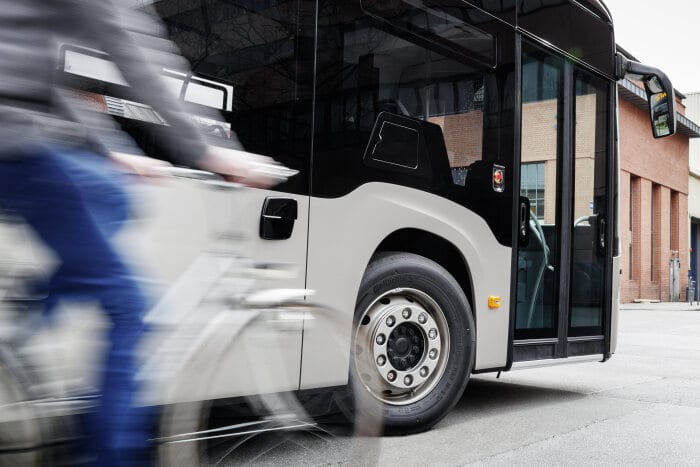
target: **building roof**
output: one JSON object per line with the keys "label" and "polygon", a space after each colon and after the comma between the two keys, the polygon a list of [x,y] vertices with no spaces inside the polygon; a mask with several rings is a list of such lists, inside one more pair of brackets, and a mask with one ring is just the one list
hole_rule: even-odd
{"label": "building roof", "polygon": [[[648,106],[646,92],[638,85],[627,79],[623,79],[618,82],[618,90],[620,96],[633,104],[637,107],[646,112],[648,111]],[[677,129],[678,133],[682,134],[691,138],[700,138],[700,126],[682,114],[676,112]]]}

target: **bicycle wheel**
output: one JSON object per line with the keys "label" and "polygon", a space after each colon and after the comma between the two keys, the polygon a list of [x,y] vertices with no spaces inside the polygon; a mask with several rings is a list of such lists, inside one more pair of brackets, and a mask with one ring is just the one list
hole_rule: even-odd
{"label": "bicycle wheel", "polygon": [[43,464],[43,442],[41,420],[31,399],[25,390],[29,384],[19,365],[13,357],[11,351],[4,347],[0,347],[0,466],[38,466]]}
{"label": "bicycle wheel", "polygon": [[[381,411],[375,399],[366,396],[366,392],[343,387],[303,391],[293,390],[261,394],[253,393],[230,399],[191,401],[166,405],[163,410],[158,443],[159,463],[164,466],[193,465],[235,465],[242,464],[273,465],[281,463],[302,464],[324,463],[328,452],[346,457],[351,464],[372,464],[376,459],[382,426]],[[340,337],[335,340],[341,347],[343,342],[338,314],[322,308],[294,305],[256,311],[257,315],[246,322],[226,346],[220,348],[218,352],[229,352],[237,348],[236,342],[251,338],[245,334],[264,331],[271,316],[283,313],[287,318],[291,312]],[[205,356],[192,354],[191,361],[210,362],[210,368],[191,367],[182,375],[216,374],[215,353]],[[198,385],[208,385],[208,378],[198,378]],[[255,377],[267,378],[262,367]],[[207,352],[207,348],[200,348],[200,352]],[[218,324],[215,328],[226,328]]]}

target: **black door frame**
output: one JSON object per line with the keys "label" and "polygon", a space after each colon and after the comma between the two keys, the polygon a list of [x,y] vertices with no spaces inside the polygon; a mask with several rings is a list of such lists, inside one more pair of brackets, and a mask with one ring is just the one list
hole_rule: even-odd
{"label": "black door frame", "polygon": [[[517,300],[518,241],[514,241],[513,264],[511,276],[512,286],[510,343],[506,370],[515,362],[542,359],[560,359],[569,357],[572,353],[578,356],[601,354],[601,359],[609,358],[612,305],[612,265],[613,249],[617,247],[614,237],[617,214],[617,163],[616,150],[617,132],[614,82],[594,72],[584,64],[575,63],[565,56],[535,40],[526,40],[527,44],[541,49],[564,60],[563,86],[563,117],[560,121],[563,126],[560,133],[561,155],[558,178],[560,193],[557,209],[561,220],[565,220],[559,230],[559,254],[557,258],[558,278],[557,318],[556,337],[536,339],[515,339]],[[573,232],[571,228],[563,228],[572,217],[574,196],[575,130],[575,71],[577,67],[608,81],[606,184],[606,219],[604,271],[603,276],[602,335],[569,337],[571,305],[570,300]],[[516,34],[516,87],[517,104],[516,117],[516,128],[520,129],[516,138],[515,167],[519,168],[521,163],[522,99],[522,37],[529,38],[527,34]],[[515,196],[519,195],[519,187],[513,191]],[[517,229],[514,229],[514,239],[517,239]]]}

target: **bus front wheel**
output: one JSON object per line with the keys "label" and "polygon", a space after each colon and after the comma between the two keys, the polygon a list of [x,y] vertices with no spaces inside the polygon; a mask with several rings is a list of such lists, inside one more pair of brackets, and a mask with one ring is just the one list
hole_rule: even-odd
{"label": "bus front wheel", "polygon": [[369,264],[360,287],[356,309],[353,334],[354,356],[350,371],[356,387],[366,391],[382,403],[385,431],[388,434],[407,434],[427,430],[445,416],[461,397],[473,367],[475,343],[475,327],[470,305],[457,281],[442,267],[430,259],[410,253],[390,252],[377,254]]}

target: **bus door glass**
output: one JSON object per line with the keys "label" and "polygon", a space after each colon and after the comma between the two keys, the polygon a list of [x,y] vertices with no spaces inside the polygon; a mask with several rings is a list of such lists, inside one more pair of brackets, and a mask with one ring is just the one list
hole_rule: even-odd
{"label": "bus door glass", "polygon": [[569,336],[602,336],[605,272],[606,235],[608,220],[607,209],[608,97],[608,82],[576,69],[574,76],[575,93],[574,108],[575,116],[574,147],[573,208],[572,267],[571,274]]}
{"label": "bus door glass", "polygon": [[520,248],[518,257],[516,339],[555,338],[557,334],[557,321],[559,238],[560,223],[559,219],[560,169],[562,153],[561,138],[563,107],[563,78],[564,60],[533,49],[523,57],[522,72],[522,115],[520,195],[529,199],[530,213],[528,243]]}
{"label": "bus door glass", "polygon": [[527,199],[530,209],[527,242],[520,245],[518,256],[517,295],[514,360],[531,360],[587,354],[602,353],[603,337],[603,317],[605,298],[607,214],[608,193],[607,178],[609,83],[583,71],[564,59],[525,44],[522,62],[522,115],[520,196]]}

